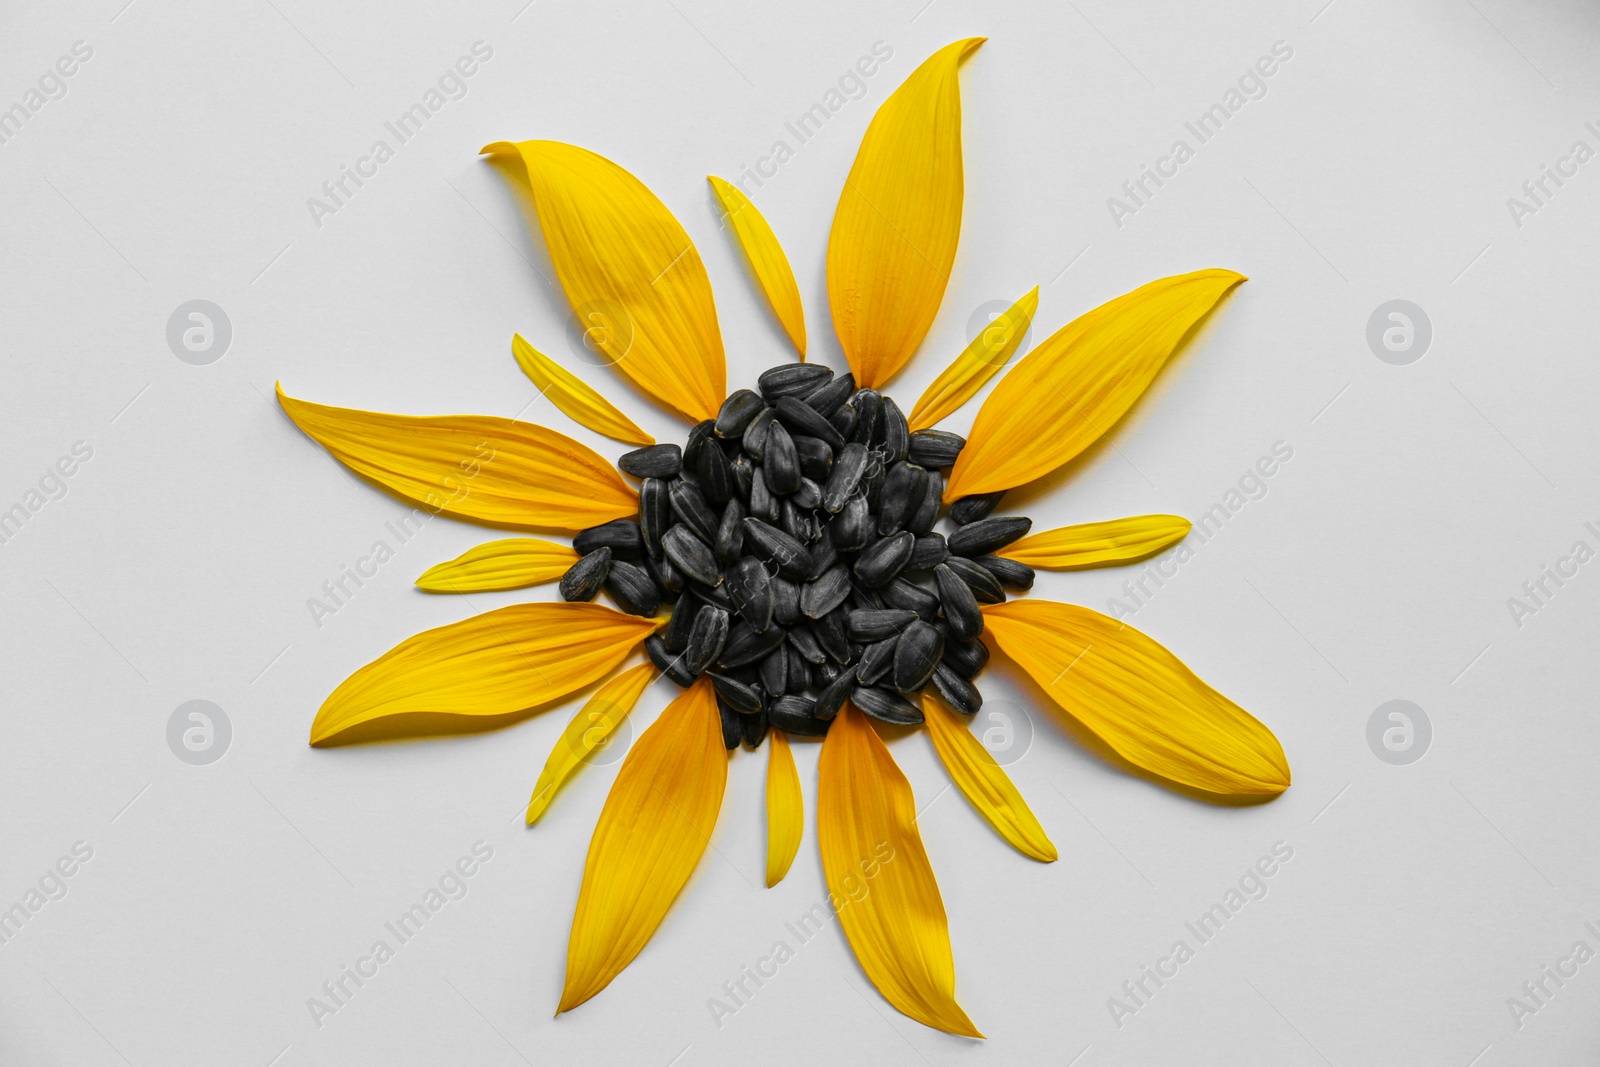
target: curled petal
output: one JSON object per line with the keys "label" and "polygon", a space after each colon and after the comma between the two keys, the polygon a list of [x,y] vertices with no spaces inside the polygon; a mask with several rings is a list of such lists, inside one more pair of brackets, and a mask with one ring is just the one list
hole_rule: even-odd
{"label": "curled petal", "polygon": [[1058,853],[1017,788],[989,751],[972,733],[966,718],[949,709],[936,695],[924,694],[923,705],[929,734],[952,780],[980,813],[1007,842],[1025,855],[1043,862],[1055,862]]}
{"label": "curled petal", "polygon": [[622,442],[641,446],[654,444],[655,440],[590,386],[535,349],[519,334],[513,334],[513,354],[522,370],[555,406],[575,421],[587,428]]}
{"label": "curled petal", "polygon": [[570,546],[535,538],[506,538],[475,546],[456,558],[429,568],[414,582],[418,588],[435,593],[465,593],[516,589],[557,580],[580,558]]}
{"label": "curled petal", "polygon": [[782,730],[774,729],[769,732],[769,754],[766,788],[768,847],[766,874],[767,886],[772,888],[785,877],[797,853],[803,833],[803,800],[800,782],[788,740]]}
{"label": "curled petal", "polygon": [[964,193],[958,67],[984,40],[974,37],[945,46],[920,65],[880,108],[868,128],[840,197],[829,238],[827,257],[827,286],[835,330],[859,386],[881,387],[910,359],[929,329],[945,293],[959,237]]}
{"label": "curled petal", "polygon": [[1274,795],[1288,789],[1291,773],[1280,742],[1265,725],[1202,681],[1169,651],[1144,634],[1116,620],[1083,607],[1032,599],[983,606],[986,634],[1061,706],[1129,762],[1168,780],[1206,792],[1228,795]]}
{"label": "curled petal", "polygon": [[1068,462],[1110,429],[1145,391],[1182,339],[1244,276],[1228,270],[1210,269],[1157,280],[1108,302],[1068,324],[1037,346],[1002,379],[982,405],[946,487],[946,501],[1004,490],[1029,482]]}
{"label": "curled petal", "polygon": [[624,483],[614,467],[591,449],[563,435],[533,424],[488,416],[412,417],[328,406],[290,398],[278,388],[279,403],[300,429],[358,474],[431,511],[456,518],[507,527],[575,531],[636,513],[637,493]]}
{"label": "curled petal", "polygon": [[633,708],[639,697],[656,675],[653,664],[645,663],[619,674],[596,691],[569,723],[550,754],[533,791],[526,813],[526,824],[533,825],[546,809],[560,787],[574,774],[591,752],[606,744],[611,734]]}
{"label": "curled petal", "polygon": [[518,143],[499,142],[482,149],[486,153],[521,161],[553,266],[587,343],[647,395],[694,422],[715,417],[726,391],[725,356],[710,286],[702,261],[685,231],[662,202],[632,174],[596,153],[556,141],[526,141]]}
{"label": "curled petal", "polygon": [[1182,539],[1193,528],[1189,520],[1175,515],[1152,514],[1058,528],[1029,536],[997,550],[995,554],[1038,569],[1068,570],[1136,560],[1158,552]]}
{"label": "curled petal", "polygon": [[930,1027],[961,1036],[982,1037],[954,998],[955,975],[946,915],[936,881],[915,823],[916,809],[910,785],[863,714],[847,702],[826,735],[819,761],[818,837],[825,876],[841,924],[864,971],[885,998],[902,1013]]}
{"label": "curled petal", "polygon": [[668,706],[628,752],[603,809],[591,841],[569,941],[566,977],[558,1014],[578,1006],[605,988],[642,950],[696,866],[714,829],[725,788],[728,758],[711,683],[703,677]]}
{"label": "curled petal", "polygon": [[726,218],[745,256],[754,279],[803,362],[806,355],[807,340],[801,296],[790,264],[770,225],[740,190],[717,176],[707,177],[724,210]]}
{"label": "curled petal", "polygon": [[496,725],[583,688],[616,668],[638,644],[657,629],[658,623],[587,602],[512,605],[417,634],[351,675],[330,694],[314,719],[310,740],[313,745]]}
{"label": "curled petal", "polygon": [[1001,369],[1017,350],[1026,334],[1038,304],[1037,286],[980,332],[950,366],[936,378],[917,401],[908,419],[909,429],[913,431],[931,428],[971,399],[993,375]]}

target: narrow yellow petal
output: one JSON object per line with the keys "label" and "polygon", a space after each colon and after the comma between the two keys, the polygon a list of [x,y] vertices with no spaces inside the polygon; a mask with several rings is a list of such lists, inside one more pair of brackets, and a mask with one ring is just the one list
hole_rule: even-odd
{"label": "narrow yellow petal", "polygon": [[1136,560],[1160,551],[1184,538],[1193,526],[1188,519],[1173,515],[1150,514],[1102,522],[1079,524],[1034,534],[997,550],[995,554],[1038,569],[1068,570]]}
{"label": "narrow yellow petal", "polygon": [[343,681],[324,702],[313,723],[310,740],[313,745],[495,726],[576,691],[608,674],[660,625],[656,620],[639,618],[591,603],[515,604],[414,635]]}
{"label": "narrow yellow petal", "polygon": [[534,424],[487,416],[412,417],[328,406],[290,398],[279,387],[277,400],[298,427],[359,475],[437,514],[504,527],[576,531],[637,513],[637,494],[604,458],[575,440]]}
{"label": "narrow yellow petal", "polygon": [[946,501],[1008,489],[1038,478],[1072,459],[1111,428],[1144,392],[1184,337],[1244,276],[1228,270],[1210,269],[1157,280],[1108,302],[1069,323],[1031,351],[1001,380],[982,405],[946,487]]}
{"label": "narrow yellow petal", "polygon": [[627,754],[600,816],[589,850],[569,940],[566,977],[558,1014],[578,1006],[604,989],[642,950],[697,865],[714,828],[724,793],[728,759],[711,682],[703,677],[669,705]]}
{"label": "narrow yellow petal", "polygon": [[836,333],[860,387],[881,387],[911,358],[930,327],[946,289],[959,238],[964,190],[958,67],[984,40],[972,38],[947,45],[921,64],[881,106],[867,130],[840,197],[831,229],[826,262],[827,288]]}
{"label": "narrow yellow petal", "polygon": [[534,538],[506,538],[477,545],[454,559],[431,567],[416,580],[416,586],[425,591],[437,593],[465,593],[516,589],[557,580],[580,558],[570,546]]}
{"label": "narrow yellow petal", "polygon": [[518,143],[500,142],[484,147],[483,152],[521,161],[555,272],[586,338],[599,359],[609,362],[647,395],[694,422],[715,417],[726,392],[725,356],[710,285],[701,259],[685,231],[662,202],[637,178],[605,157],[575,146],[552,141],[526,141]]}
{"label": "narrow yellow petal", "polygon": [[773,887],[785,877],[799,848],[803,832],[803,800],[800,782],[788,740],[782,730],[774,729],[769,732],[769,752],[766,789],[768,848],[766,876],[768,888]]}
{"label": "narrow yellow petal", "polygon": [[1167,780],[1207,792],[1229,795],[1274,795],[1287,789],[1291,780],[1289,765],[1279,741],[1265,725],[1202,681],[1168,650],[1142,633],[1107,616],[1079,606],[1032,599],[983,606],[986,634],[1063,708],[1128,761]]}
{"label": "narrow yellow petal", "polygon": [[590,386],[535,349],[519,334],[513,334],[513,354],[522,370],[555,406],[575,421],[587,428],[622,442],[641,446],[654,444],[655,440]]}
{"label": "narrow yellow petal", "polygon": [[526,824],[533,825],[546,809],[560,787],[574,774],[591,752],[602,745],[633,708],[639,697],[657,674],[652,663],[644,663],[620,674],[596,691],[569,723],[550,754],[533,791],[526,813]]}
{"label": "narrow yellow petal", "polygon": [[993,375],[1003,367],[1020,346],[1037,308],[1039,290],[1037,286],[975,336],[965,350],[929,386],[918,400],[908,419],[909,429],[913,431],[931,428],[971,399]]}
{"label": "narrow yellow petal", "polygon": [[925,694],[922,702],[929,735],[952,780],[980,813],[1008,843],[1027,856],[1045,862],[1055,862],[1058,853],[1017,788],[981,741],[972,734],[966,718],[953,711],[937,695]]}
{"label": "narrow yellow petal", "polygon": [[819,762],[818,837],[826,881],[844,931],[864,972],[892,1006],[916,1021],[952,1034],[982,1038],[956,1000],[954,966],[946,915],[936,881],[916,826],[916,810],[911,786],[864,715],[847,702],[826,735]]}
{"label": "narrow yellow petal", "polygon": [[726,218],[745,256],[753,278],[765,297],[775,316],[795,347],[801,360],[805,360],[807,343],[803,308],[799,289],[789,262],[770,225],[740,190],[717,176],[707,177],[724,210]]}

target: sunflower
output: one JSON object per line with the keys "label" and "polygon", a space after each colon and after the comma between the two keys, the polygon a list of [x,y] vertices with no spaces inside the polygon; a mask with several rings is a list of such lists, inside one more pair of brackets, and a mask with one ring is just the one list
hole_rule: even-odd
{"label": "sunflower", "polygon": [[[967,726],[983,699],[973,682],[994,649],[1015,663],[1062,709],[1134,766],[1180,788],[1225,796],[1273,796],[1290,785],[1288,762],[1274,734],[1142,632],[1084,607],[1007,594],[1030,588],[1036,570],[1102,566],[1146,557],[1184,537],[1188,521],[1155,514],[1031,533],[1028,519],[996,512],[1006,491],[1044,476],[1077,456],[1126,414],[1185,337],[1243,277],[1215,268],[1154,281],[1072,320],[1018,361],[988,394],[966,439],[936,428],[1017,354],[1038,304],[1035,288],[983,330],[906,413],[882,390],[914,355],[939,309],[956,253],[964,196],[958,68],[983,42],[975,37],[937,50],[885,101],[869,126],[841,194],[827,248],[826,279],[833,325],[851,372],[806,363],[805,314],[792,270],[770,226],[737,187],[710,178],[754,281],[800,358],[761,373],[755,388],[727,393],[724,349],[705,267],[686,233],[658,197],[619,165],[577,146],[547,141],[493,144],[484,149],[529,195],[557,275],[589,346],[638,390],[691,424],[685,444],[658,443],[605,397],[517,335],[512,354],[554,405],[581,425],[632,447],[616,464],[554,429],[486,416],[407,417],[278,398],[297,426],[363,478],[435,513],[515,531],[573,533],[572,546],[526,536],[492,541],[425,572],[417,586],[436,593],[515,589],[559,580],[562,601],[511,605],[413,636],[352,675],[328,696],[310,729],[313,746],[502,725],[599,683],[552,751],[527,808],[530,825],[661,672],[684,689],[627,752],[595,828],[574,913],[560,1013],[596,996],[642,950],[698,863],[719,817],[731,751],[767,744],[768,886],[785,877],[803,834],[802,798],[789,738],[819,737],[817,833],[830,902],[864,972],[899,1012],[948,1033],[982,1037],[958,1003],[945,909],[916,825],[913,795],[874,722],[926,728],[954,783],[1013,848],[1044,863],[1058,854],[1011,780]],[[622,610],[593,602],[602,589]],[[645,661],[616,673],[642,647]]]}

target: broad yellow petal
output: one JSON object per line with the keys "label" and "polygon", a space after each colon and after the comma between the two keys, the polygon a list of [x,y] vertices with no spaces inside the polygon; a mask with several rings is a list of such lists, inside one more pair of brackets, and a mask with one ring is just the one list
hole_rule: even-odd
{"label": "broad yellow petal", "polygon": [[575,146],[552,141],[489,144],[483,152],[514,157],[523,163],[538,218],[558,279],[589,344],[646,394],[694,422],[715,417],[727,390],[724,350],[706,270],[689,237],[665,205],[637,178],[605,157]]}
{"label": "broad yellow petal", "polygon": [[664,710],[658,720],[637,739],[625,759],[603,809],[591,841],[569,941],[565,984],[558,1012],[569,1011],[604,989],[641,951],[697,865],[717,820],[726,782],[728,755],[723,743],[720,718],[709,679],[703,677]]}
{"label": "broad yellow petal", "polygon": [[657,674],[652,663],[644,663],[620,674],[597,690],[573,718],[555,745],[539,777],[527,807],[526,824],[533,825],[546,809],[560,787],[574,774],[591,752],[603,745],[632,709],[640,696]]}
{"label": "broad yellow petal", "polygon": [[515,528],[579,530],[636,513],[637,492],[625,484],[614,467],[591,449],[563,435],[533,424],[488,416],[413,417],[327,406],[290,398],[278,388],[279,403],[300,429],[358,474],[431,511],[466,520]]}
{"label": "broad yellow petal", "polygon": [[1033,348],[998,384],[981,407],[946,487],[946,501],[1008,489],[1039,477],[1069,461],[1111,428],[1144,392],[1183,338],[1244,276],[1228,270],[1210,269],[1156,280],[1082,315]]}
{"label": "broad yellow petal", "polygon": [[923,705],[928,732],[952,780],[980,813],[1006,841],[1025,855],[1044,862],[1054,862],[1058,853],[1017,788],[981,741],[972,734],[967,719],[952,710],[936,695],[924,694]]}
{"label": "broad yellow petal", "polygon": [[862,712],[847,702],[826,735],[819,761],[818,836],[826,881],[841,924],[864,971],[885,998],[902,1013],[928,1026],[962,1036],[982,1037],[954,998],[955,974],[945,909],[915,822],[916,812],[911,786]]}
{"label": "broad yellow petal", "polygon": [[418,588],[435,593],[463,593],[517,589],[559,579],[580,557],[570,546],[535,538],[506,538],[475,546],[456,558],[429,568],[414,582]]}
{"label": "broad yellow petal", "polygon": [[787,257],[767,221],[740,190],[717,176],[707,177],[725,212],[725,216],[745,256],[753,277],[779,322],[795,347],[801,360],[805,360],[807,343],[803,309],[800,292]]}
{"label": "broad yellow petal", "polygon": [[932,323],[946,289],[959,238],[963,201],[960,94],[957,73],[960,63],[984,41],[972,37],[946,46],[925,60],[881,106],[867,130],[840,197],[830,235],[826,262],[827,286],[835,330],[859,386],[880,388],[911,358]]}
{"label": "broad yellow petal", "polygon": [[803,800],[800,782],[788,740],[782,730],[774,729],[769,732],[769,752],[766,789],[768,848],[766,875],[768,888],[777,885],[787,873],[798,850],[803,832]]}
{"label": "broad yellow petal", "polygon": [[575,421],[587,428],[622,442],[641,446],[654,444],[656,440],[592,388],[533,347],[519,334],[513,334],[513,354],[522,370],[555,406]]}
{"label": "broad yellow petal", "polygon": [[1152,514],[1058,528],[1029,536],[997,550],[995,554],[1038,569],[1069,570],[1134,560],[1156,553],[1182,539],[1193,527],[1189,520],[1175,515]]}
{"label": "broad yellow petal", "polygon": [[1272,795],[1287,790],[1292,776],[1280,742],[1265,725],[1202,681],[1169,651],[1141,632],[1085,607],[1032,599],[983,606],[986,634],[1064,709],[1131,763],[1166,779],[1201,791],[1231,795]]}
{"label": "broad yellow petal", "polygon": [[909,430],[914,431],[931,428],[971,399],[993,375],[1001,369],[1016,351],[1025,336],[1037,308],[1038,290],[1037,286],[975,336],[964,351],[921,395],[908,418]]}
{"label": "broad yellow petal", "polygon": [[590,603],[544,603],[511,605],[417,634],[347,678],[325,701],[312,724],[312,745],[495,725],[583,688],[607,674],[661,624]]}

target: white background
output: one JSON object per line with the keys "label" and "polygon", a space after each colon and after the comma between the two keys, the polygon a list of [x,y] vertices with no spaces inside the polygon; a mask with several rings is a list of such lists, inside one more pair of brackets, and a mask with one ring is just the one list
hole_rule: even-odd
{"label": "white background", "polygon": [[[94,855],[0,952],[0,1061],[24,1065],[677,1063],[1546,1064],[1592,1062],[1600,1037],[1600,962],[1591,962],[1518,1029],[1506,1002],[1600,923],[1595,837],[1598,562],[1517,627],[1506,601],[1599,523],[1594,322],[1597,160],[1517,227],[1505,202],[1600,120],[1599,17],[1591,4],[1486,0],[985,4],[955,0],[777,5],[692,0],[317,4],[299,0],[99,0],[8,7],[0,31],[0,105],[10,106],[78,40],[94,55],[0,152],[1,508],[17,502],[79,440],[94,456],[2,547],[0,908],[12,905],[78,840]],[[270,401],[274,381],[317,401],[405,413],[525,413],[616,454],[539,398],[508,352],[513,330],[576,368],[663,437],[682,431],[601,370],[573,360],[543,247],[478,147],[499,139],[568,139],[620,161],[659,193],[695,239],[713,280],[735,388],[789,354],[714,214],[705,174],[738,179],[879,40],[894,56],[753,198],[786,244],[806,300],[814,359],[843,366],[826,312],[823,255],[836,195],[874,108],[936,47],[969,34],[991,38],[962,70],[967,209],[952,283],[921,356],[892,389],[906,406],[969,338],[974,310],[1042,285],[1035,336],[1148,279],[1210,265],[1250,274],[1102,449],[1011,502],[1046,527],[1158,510],[1198,517],[1280,440],[1294,456],[1138,613],[1135,621],[1278,733],[1295,773],[1278,802],[1238,810],[1196,802],[1114,767],[1069,735],[1004,668],[984,675],[985,692],[1034,737],[1012,771],[1062,855],[1042,866],[1010,851],[952,788],[922,734],[896,741],[950,916],[960,999],[989,1041],[953,1039],[900,1017],[871,989],[836,929],[801,945],[784,928],[823,896],[812,821],[789,879],[763,890],[765,753],[735,757],[714,847],[643,955],[595,1001],[553,1020],[583,855],[616,764],[586,768],[530,831],[520,811],[572,704],[483,735],[322,751],[305,745],[314,710],[340,679],[408,635],[524,596],[428,597],[411,580],[493,533],[438,518],[319,628],[306,602],[386,533],[403,506],[338,469]],[[1120,1029],[1106,1004],[1279,840],[1295,851],[1255,900]],[[494,856],[414,940],[319,1028],[306,1004],[480,839]],[[1278,40],[1294,57],[1136,214],[1115,226],[1106,204]],[[339,212],[315,227],[306,204],[480,39],[494,56]],[[1420,362],[1392,367],[1367,348],[1367,316],[1396,297],[1425,308],[1435,337]],[[193,367],[167,348],[167,316],[195,297],[225,308],[234,338],[220,362]],[[1435,733],[1423,760],[1397,768],[1368,750],[1368,716],[1396,697],[1423,707]],[[220,762],[191,767],[167,748],[167,718],[191,698],[225,708],[234,738]],[[706,1003],[782,938],[797,955],[720,1029]],[[1036,593],[1102,608],[1133,571],[1041,576]],[[634,713],[641,730],[670,695],[660,682]],[[796,746],[810,808],[817,746]]]}

